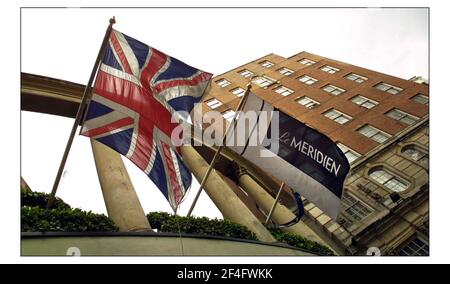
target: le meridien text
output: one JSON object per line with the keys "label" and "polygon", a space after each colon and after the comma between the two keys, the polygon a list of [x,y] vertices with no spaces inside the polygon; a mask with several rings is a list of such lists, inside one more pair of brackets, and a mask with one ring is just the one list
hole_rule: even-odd
{"label": "le meridien text", "polygon": [[[340,168],[341,168],[341,164],[337,164],[334,159],[324,154],[318,149],[312,145],[305,141],[298,139],[294,136],[290,139],[290,147],[294,148],[303,154],[312,159],[319,164],[328,171],[336,176],[338,176]],[[286,137],[288,137],[290,133],[285,133],[281,136],[280,141],[286,141]]]}

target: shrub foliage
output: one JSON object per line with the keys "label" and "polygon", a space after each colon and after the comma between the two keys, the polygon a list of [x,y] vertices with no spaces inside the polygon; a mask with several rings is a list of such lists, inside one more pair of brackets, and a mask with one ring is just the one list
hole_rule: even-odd
{"label": "shrub foliage", "polygon": [[280,242],[302,249],[309,251],[314,254],[318,255],[327,256],[335,256],[334,252],[327,247],[323,245],[305,238],[296,234],[285,232],[280,231],[282,230],[276,229],[269,229],[273,236]]}
{"label": "shrub foliage", "polygon": [[[101,214],[97,214],[72,208],[62,200],[58,198],[54,204],[53,209],[47,210],[46,205],[49,198],[49,194],[29,191],[31,190],[21,190],[21,224],[22,232],[77,232],[100,231],[116,231],[118,230],[113,221],[106,216]],[[163,212],[152,212],[146,215],[152,228],[162,232],[183,233],[218,236],[252,240],[257,240],[256,235],[244,226],[227,220],[210,219],[206,217],[186,217],[173,215]],[[269,229],[274,237],[280,242],[309,251],[315,254],[322,255],[334,255],[332,251],[326,247],[322,245],[292,233],[285,233],[278,229]]]}
{"label": "shrub foliage", "polygon": [[[219,236],[238,238],[250,240],[257,240],[255,234],[247,229],[246,227],[227,220],[210,219],[205,217],[198,218],[194,217],[188,217],[176,216],[163,212],[152,212],[147,215],[148,219],[152,228],[162,232],[171,232],[178,233],[178,232]],[[272,234],[278,241],[310,252],[319,255],[331,256],[335,254],[328,248],[318,243],[292,233],[285,233],[278,229],[269,229]]]}
{"label": "shrub foliage", "polygon": [[49,210],[38,207],[25,206],[21,208],[21,223],[23,232],[52,232],[56,231],[61,232],[83,232],[106,231],[117,231],[116,227],[110,219],[104,215],[83,211],[79,209],[61,208],[53,209]]}
{"label": "shrub foliage", "polygon": [[21,190],[21,228],[22,232],[76,232],[99,231],[117,231],[117,227],[114,225],[113,221],[103,214],[97,214],[90,212],[83,211],[80,209],[73,209],[61,199],[57,198],[52,209],[47,210],[46,205],[49,198],[49,194],[37,192],[33,192],[28,190]]}
{"label": "shrub foliage", "polygon": [[152,228],[162,232],[172,232],[177,233],[179,232],[195,234],[206,235],[220,236],[236,238],[252,240],[257,240],[255,234],[247,229],[245,226],[226,220],[210,219],[206,217],[187,217],[171,215],[164,212],[152,212],[147,215],[148,219]]}
{"label": "shrub foliage", "polygon": [[[50,195],[45,193],[39,192],[27,191],[29,190],[22,189],[21,192],[21,203],[22,207],[25,206],[37,207],[45,209]],[[70,205],[66,204],[62,199],[58,198],[56,198],[53,208],[56,209],[71,209]]]}

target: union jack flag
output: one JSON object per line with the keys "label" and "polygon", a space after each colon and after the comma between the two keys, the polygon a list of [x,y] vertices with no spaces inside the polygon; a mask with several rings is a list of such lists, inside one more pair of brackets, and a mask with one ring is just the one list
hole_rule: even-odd
{"label": "union jack flag", "polygon": [[207,86],[212,75],[194,68],[122,33],[112,30],[107,47],[94,84],[93,95],[87,111],[81,134],[92,138],[110,147],[125,156],[145,172],[165,196],[174,211],[178,207],[191,184],[191,174],[183,162],[179,149],[171,142],[171,133],[178,124],[171,122],[171,116],[174,112],[183,111],[190,113],[195,103],[199,102],[203,93]]}

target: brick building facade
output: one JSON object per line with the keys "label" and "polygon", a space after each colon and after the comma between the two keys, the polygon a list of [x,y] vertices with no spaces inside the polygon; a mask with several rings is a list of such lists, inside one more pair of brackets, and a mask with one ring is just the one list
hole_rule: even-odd
{"label": "brick building facade", "polygon": [[[406,80],[305,52],[286,58],[270,54],[217,76],[213,80],[209,94],[204,98],[205,110],[213,109],[222,113],[225,119],[231,118],[249,80],[253,76],[254,93],[286,113],[327,135],[340,146],[353,167],[346,180],[341,215],[336,222],[332,220],[313,204],[305,200],[306,215],[304,222],[325,239],[339,254],[366,254],[368,249],[374,247],[380,249],[381,254],[408,255],[428,255],[428,214],[429,210],[428,187],[428,152],[429,142],[428,111],[428,84],[421,78]],[[291,207],[288,198],[282,199],[286,206]]]}

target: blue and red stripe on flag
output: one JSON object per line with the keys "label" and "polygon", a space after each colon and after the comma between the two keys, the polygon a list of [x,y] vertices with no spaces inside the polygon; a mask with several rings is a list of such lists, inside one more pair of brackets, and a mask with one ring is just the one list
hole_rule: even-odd
{"label": "blue and red stripe on flag", "polygon": [[88,110],[81,134],[93,138],[117,151],[128,158],[147,174],[164,195],[174,210],[182,201],[191,184],[192,179],[191,174],[183,162],[179,149],[175,147],[171,139],[171,133],[178,124],[171,122],[171,117],[175,112],[184,111],[190,113],[195,103],[199,102],[212,76],[213,75],[190,66],[118,31],[113,30],[94,84],[93,96]]}

